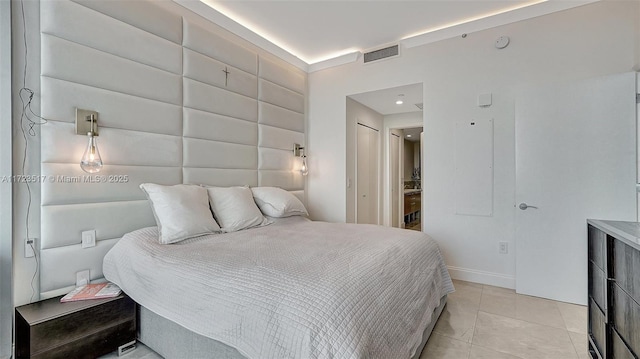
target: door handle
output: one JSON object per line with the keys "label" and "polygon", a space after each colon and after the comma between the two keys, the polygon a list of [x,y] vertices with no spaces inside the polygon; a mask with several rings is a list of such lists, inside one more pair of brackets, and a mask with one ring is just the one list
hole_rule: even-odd
{"label": "door handle", "polygon": [[518,207],[520,208],[518,209],[524,210],[529,209],[527,208],[538,209],[538,207],[534,206],[527,205],[527,204],[523,202],[524,203],[520,203]]}

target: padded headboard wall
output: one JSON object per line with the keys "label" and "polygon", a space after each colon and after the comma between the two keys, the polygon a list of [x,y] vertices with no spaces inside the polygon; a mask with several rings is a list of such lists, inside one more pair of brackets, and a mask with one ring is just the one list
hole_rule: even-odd
{"label": "padded headboard wall", "polygon": [[[102,258],[121,236],[130,231],[155,224],[149,204],[138,187],[140,183],[272,186],[285,188],[304,199],[304,179],[296,169],[299,160],[292,153],[293,143],[304,144],[306,85],[306,73],[250,45],[234,40],[214,25],[208,26],[201,20],[147,1],[90,1],[42,0],[41,8],[41,115],[51,121],[41,127],[41,173],[45,179],[41,186],[40,292],[43,299],[69,291],[75,284],[76,271],[90,269],[92,280],[102,278]],[[99,146],[104,163],[102,183],[88,183],[78,164],[87,143],[87,137],[75,135],[75,107],[99,111]],[[81,249],[81,232],[93,229],[97,232],[97,247]]]}

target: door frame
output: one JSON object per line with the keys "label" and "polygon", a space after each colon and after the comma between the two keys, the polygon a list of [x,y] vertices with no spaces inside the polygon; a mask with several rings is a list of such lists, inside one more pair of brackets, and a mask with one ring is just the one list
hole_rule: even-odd
{"label": "door frame", "polygon": [[[421,120],[413,119],[406,119],[400,120],[392,125],[384,124],[383,133],[383,138],[385,138],[383,146],[383,180],[382,187],[383,207],[382,205],[383,220],[382,224],[385,226],[391,226],[391,212],[392,210],[391,205],[390,172],[390,157],[389,138],[392,129],[401,129],[419,127],[425,128],[424,123],[424,112]],[[399,212],[401,223],[403,222],[404,197],[402,192],[400,192],[399,206],[401,210]],[[421,203],[421,223],[424,223],[424,197]],[[421,171],[424,171],[424,164],[425,156],[423,152],[421,155]],[[402,172],[404,166],[403,162],[400,162],[400,167]],[[421,173],[421,179],[424,179],[424,173]]]}

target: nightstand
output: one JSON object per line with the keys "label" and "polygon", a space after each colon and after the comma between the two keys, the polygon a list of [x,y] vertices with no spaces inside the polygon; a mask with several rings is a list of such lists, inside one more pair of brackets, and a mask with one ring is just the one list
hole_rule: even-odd
{"label": "nightstand", "polygon": [[15,308],[16,334],[16,344],[15,351],[17,359],[24,358],[94,358],[115,351],[119,347],[136,340],[136,306],[134,301],[124,294],[113,298],[62,303],[58,297],[45,300]]}

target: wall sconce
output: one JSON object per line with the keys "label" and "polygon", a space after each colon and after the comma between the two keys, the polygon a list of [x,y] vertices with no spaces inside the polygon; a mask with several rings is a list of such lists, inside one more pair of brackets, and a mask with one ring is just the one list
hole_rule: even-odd
{"label": "wall sconce", "polygon": [[303,147],[299,144],[295,143],[293,148],[294,156],[298,157],[302,157],[302,166],[300,170],[300,173],[305,177],[308,173],[308,167],[306,159],[305,148]]}
{"label": "wall sconce", "polygon": [[88,173],[96,173],[101,171],[103,165],[97,144],[98,128],[97,124],[98,118],[98,113],[94,111],[80,109],[76,108],[76,134],[83,135],[87,135],[89,139],[87,148],[84,153],[80,162],[80,166],[82,170]]}

